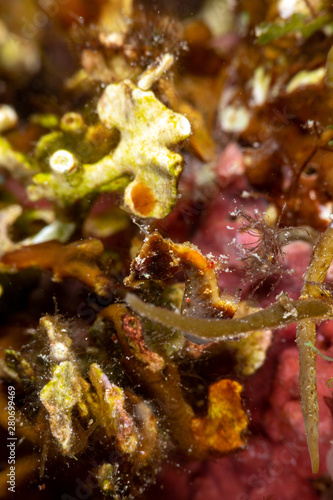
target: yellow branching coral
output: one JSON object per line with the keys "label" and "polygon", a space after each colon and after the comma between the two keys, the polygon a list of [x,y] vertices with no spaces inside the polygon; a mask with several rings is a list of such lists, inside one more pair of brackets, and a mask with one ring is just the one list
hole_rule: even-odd
{"label": "yellow branching coral", "polygon": [[33,184],[27,189],[31,199],[46,198],[64,205],[71,204],[90,193],[112,191],[126,187],[124,195],[125,208],[138,216],[161,218],[167,215],[176,201],[177,191],[176,187],[178,178],[181,172],[183,159],[180,155],[171,151],[169,147],[185,139],[190,135],[191,129],[189,122],[185,117],[172,111],[164,106],[151,91],[144,91],[136,87],[130,80],[119,83],[108,85],[98,103],[97,111],[102,123],[111,129],[116,128],[121,132],[120,142],[114,150],[95,163],[81,163],[73,152],[64,150],[54,152],[50,160],[51,172],[34,175]]}

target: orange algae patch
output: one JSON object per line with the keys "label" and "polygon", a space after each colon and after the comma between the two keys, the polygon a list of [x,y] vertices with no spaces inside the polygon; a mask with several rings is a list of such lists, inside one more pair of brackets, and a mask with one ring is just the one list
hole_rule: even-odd
{"label": "orange algae patch", "polygon": [[98,239],[88,239],[64,245],[57,241],[52,241],[29,246],[23,247],[18,250],[5,254],[2,258],[2,263],[19,270],[35,267],[45,270],[52,270],[55,280],[60,280],[64,278],[72,278],[78,280],[102,294],[107,292],[109,285],[109,281],[99,268],[95,261],[101,256],[103,249],[103,245]]}
{"label": "orange algae patch", "polygon": [[131,191],[131,196],[134,208],[135,208],[136,212],[140,213],[141,215],[146,216],[152,212],[155,206],[156,202],[154,195],[152,191],[149,187],[139,181],[138,183],[134,185]]}
{"label": "orange algae patch", "polygon": [[213,384],[209,387],[207,416],[202,418],[196,418],[192,420],[192,430],[199,447],[214,454],[227,453],[240,447],[244,446],[246,442],[242,435],[248,426],[249,420],[243,408],[241,398],[242,387],[238,382],[226,379]]}

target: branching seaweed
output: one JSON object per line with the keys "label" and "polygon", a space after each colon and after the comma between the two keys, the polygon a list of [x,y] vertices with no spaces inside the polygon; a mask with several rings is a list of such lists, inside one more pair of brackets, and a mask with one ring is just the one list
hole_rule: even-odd
{"label": "branching seaweed", "polygon": [[[315,353],[309,344],[310,341],[314,345],[316,338],[316,331],[315,322],[310,318],[303,322],[298,323],[297,332],[297,343],[299,348],[300,364],[300,380],[302,409],[313,472],[317,473],[319,469],[319,452],[318,447],[319,425],[319,413],[317,393],[316,372]],[[318,285],[324,281],[328,269],[333,259],[333,223],[331,222],[323,235],[321,236],[314,249],[309,266],[304,277],[304,283],[301,294],[301,299],[318,298],[322,297],[324,294]]]}
{"label": "branching seaweed", "polygon": [[217,340],[228,340],[239,337],[254,331],[283,327],[292,323],[306,321],[313,321],[327,319],[332,315],[331,305],[322,299],[316,298],[298,300],[289,302],[289,304],[295,311],[295,315],[290,313],[281,303],[277,302],[267,308],[244,317],[223,320],[217,319],[207,319],[180,315],[172,311],[145,303],[133,294],[127,294],[125,299],[127,304],[136,312],[154,321],[170,328],[176,328],[182,330],[186,336],[198,343],[211,342]]}

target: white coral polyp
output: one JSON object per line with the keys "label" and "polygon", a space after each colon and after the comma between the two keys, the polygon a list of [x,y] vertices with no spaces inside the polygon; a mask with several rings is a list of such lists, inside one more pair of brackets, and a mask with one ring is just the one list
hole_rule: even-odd
{"label": "white coral polyp", "polygon": [[75,156],[71,153],[65,150],[57,150],[50,158],[49,163],[50,167],[53,171],[57,173],[64,174],[72,171],[76,169],[77,165]]}

